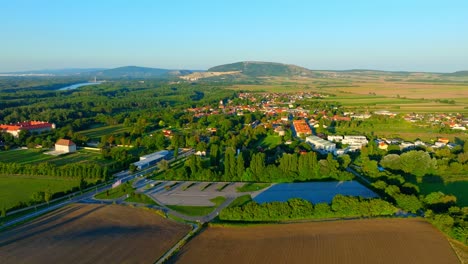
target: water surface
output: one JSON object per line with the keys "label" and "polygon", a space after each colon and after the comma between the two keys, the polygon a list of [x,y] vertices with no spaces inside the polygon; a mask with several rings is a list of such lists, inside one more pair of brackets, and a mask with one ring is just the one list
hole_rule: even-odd
{"label": "water surface", "polygon": [[294,183],[281,183],[273,186],[256,196],[253,200],[259,203],[271,202],[275,201],[284,202],[292,198],[301,198],[309,201],[315,204],[318,203],[331,203],[331,202],[335,195],[340,194],[350,196],[360,196],[366,198],[374,198],[379,196],[356,181],[348,181],[340,182],[334,181],[332,182],[316,182]]}

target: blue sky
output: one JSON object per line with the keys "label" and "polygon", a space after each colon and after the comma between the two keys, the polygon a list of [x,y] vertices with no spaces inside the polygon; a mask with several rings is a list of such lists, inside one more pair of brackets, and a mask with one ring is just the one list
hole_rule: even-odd
{"label": "blue sky", "polygon": [[204,69],[221,64],[247,60],[270,61],[295,64],[312,69],[353,69],[358,68],[389,70],[428,71],[449,72],[459,70],[468,70],[468,1],[372,0],[285,1],[281,0],[257,1],[214,1],[140,0],[136,1],[102,0],[89,1],[85,0],[0,0],[0,71],[86,67],[114,67],[132,65],[167,68]]}

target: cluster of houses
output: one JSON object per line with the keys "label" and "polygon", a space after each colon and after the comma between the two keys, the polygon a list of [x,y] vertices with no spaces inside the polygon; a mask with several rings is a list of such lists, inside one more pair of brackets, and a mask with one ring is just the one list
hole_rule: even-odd
{"label": "cluster of houses", "polygon": [[466,131],[468,127],[468,118],[465,118],[462,114],[454,113],[445,114],[441,113],[435,113],[437,114],[431,113],[424,114],[418,113],[413,113],[411,114],[407,114],[403,117],[406,121],[414,123],[421,123],[421,125],[429,125],[434,126],[449,127],[450,129],[457,130]]}

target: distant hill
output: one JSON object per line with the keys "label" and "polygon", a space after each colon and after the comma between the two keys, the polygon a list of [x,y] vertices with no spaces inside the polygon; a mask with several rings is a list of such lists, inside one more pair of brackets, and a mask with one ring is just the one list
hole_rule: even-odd
{"label": "distant hill", "polygon": [[286,64],[269,62],[261,62],[247,61],[245,62],[240,62],[212,67],[213,68],[208,69],[208,72],[239,72],[243,74],[251,77],[272,76],[296,76],[313,75],[313,72],[305,68],[294,65],[290,65]]}
{"label": "distant hill", "polygon": [[468,77],[468,71],[455,71],[457,72],[449,73],[444,74],[444,76],[459,77]]}
{"label": "distant hill", "polygon": [[155,68],[144,67],[132,66],[125,66],[121,67],[99,71],[84,73],[84,75],[90,75],[90,76],[94,75],[101,78],[147,78],[166,77],[184,75],[192,73],[192,71],[188,70],[175,70]]}

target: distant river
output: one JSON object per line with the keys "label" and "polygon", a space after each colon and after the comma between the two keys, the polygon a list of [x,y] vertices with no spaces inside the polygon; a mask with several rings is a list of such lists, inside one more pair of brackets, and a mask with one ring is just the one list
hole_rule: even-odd
{"label": "distant river", "polygon": [[96,85],[102,83],[100,82],[88,82],[84,83],[81,83],[75,84],[58,89],[61,90],[71,90],[76,89],[80,87],[91,85]]}

